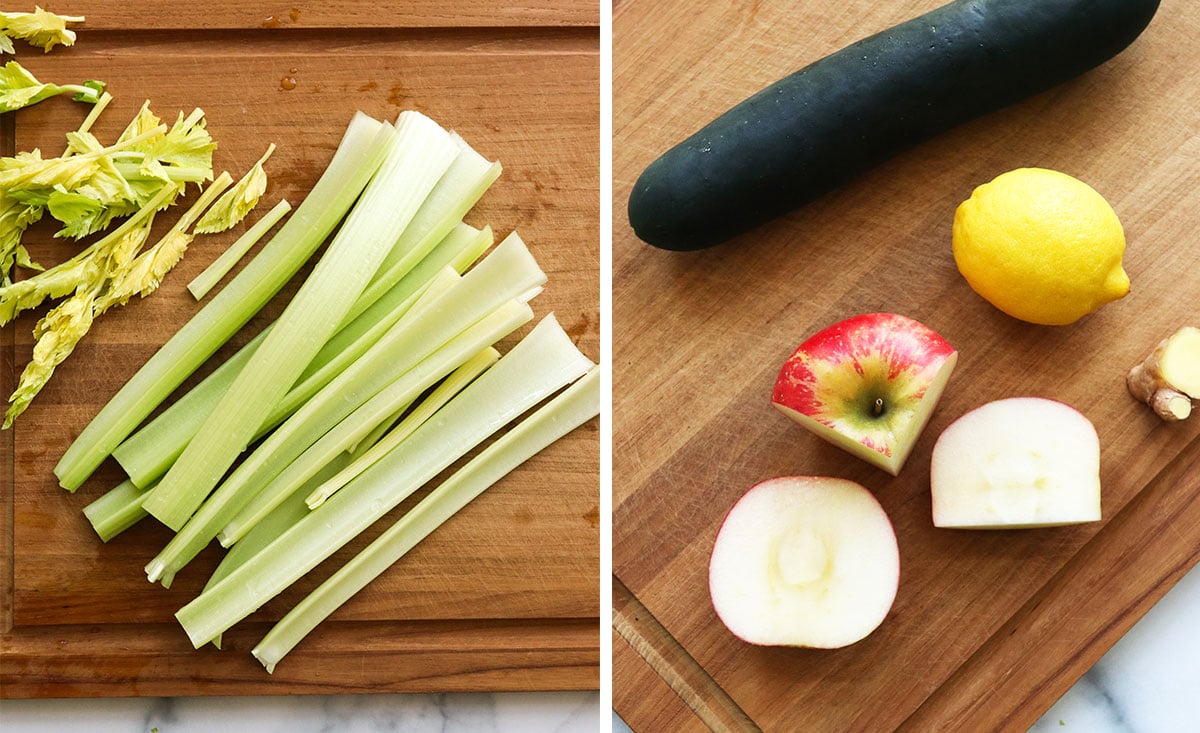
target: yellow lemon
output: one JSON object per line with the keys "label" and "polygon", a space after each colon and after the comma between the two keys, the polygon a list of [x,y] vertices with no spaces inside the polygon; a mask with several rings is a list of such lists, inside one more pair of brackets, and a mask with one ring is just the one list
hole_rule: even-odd
{"label": "yellow lemon", "polygon": [[1121,264],[1126,241],[1118,216],[1104,198],[1084,182],[1058,171],[1036,168],[1021,168],[1005,173],[980,186],[957,208],[953,226],[953,252],[959,271],[976,292],[1005,313],[1022,320],[1043,325],[1065,325],[1130,292],[1130,281]]}

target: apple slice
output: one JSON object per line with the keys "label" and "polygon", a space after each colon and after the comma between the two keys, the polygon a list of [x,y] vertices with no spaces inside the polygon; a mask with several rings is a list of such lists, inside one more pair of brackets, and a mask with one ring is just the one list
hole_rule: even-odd
{"label": "apple slice", "polygon": [[822,477],[785,477],[766,480],[751,488],[732,508],[718,532],[710,561],[709,590],[717,616],[733,634],[752,644],[836,648],[858,642],[881,624],[894,601],[899,581],[899,552],[892,524],[876,499],[863,486],[847,480]]}
{"label": "apple slice", "polygon": [[817,435],[893,475],[897,475],[915,445],[947,383],[957,359],[957,351],[932,329],[907,317],[885,313],[859,315],[830,326],[804,341],[784,364],[774,386],[772,401],[775,407]]}
{"label": "apple slice", "polygon": [[1099,440],[1094,426],[1084,415],[1063,403],[1048,399],[1024,397],[993,401],[963,415],[944,430],[933,448],[931,467],[932,514],[934,526],[951,528],[1008,529],[1066,525],[1100,520],[1101,516]]}

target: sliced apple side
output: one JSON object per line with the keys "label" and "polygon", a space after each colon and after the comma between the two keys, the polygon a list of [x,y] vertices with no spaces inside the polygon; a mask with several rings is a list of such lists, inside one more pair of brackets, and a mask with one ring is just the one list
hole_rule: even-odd
{"label": "sliced apple side", "polygon": [[863,486],[847,480],[822,477],[782,477],[760,482],[743,495],[729,512],[716,538],[709,566],[709,591],[717,616],[733,634],[752,644],[829,648],[845,647],[864,638],[881,624],[894,602],[899,580],[899,553],[893,526],[877,500]]}
{"label": "sliced apple side", "polygon": [[783,366],[775,383],[772,404],[811,432],[893,475],[898,474],[931,416],[957,362],[957,351],[932,329],[912,319],[895,314],[877,313],[854,316],[818,332],[800,345]]}
{"label": "sliced apple side", "polygon": [[944,430],[934,445],[931,462],[932,523],[939,528],[1011,529],[1067,525],[1101,520],[1100,453],[1099,439],[1093,424],[1082,414],[1062,402],[1042,398],[1022,397],[993,401],[963,415]]}

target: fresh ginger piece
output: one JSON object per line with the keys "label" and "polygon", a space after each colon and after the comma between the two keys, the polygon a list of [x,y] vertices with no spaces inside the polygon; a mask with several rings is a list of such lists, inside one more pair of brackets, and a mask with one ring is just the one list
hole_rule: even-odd
{"label": "fresh ginger piece", "polygon": [[1200,397],[1200,328],[1185,326],[1161,341],[1144,361],[1132,369],[1127,376],[1127,383],[1130,393],[1136,398],[1146,403],[1164,420],[1175,421],[1186,419],[1192,412],[1192,400]]}

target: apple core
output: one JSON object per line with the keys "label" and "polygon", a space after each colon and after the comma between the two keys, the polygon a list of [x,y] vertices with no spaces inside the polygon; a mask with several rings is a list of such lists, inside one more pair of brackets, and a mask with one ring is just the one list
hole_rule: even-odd
{"label": "apple core", "polygon": [[807,585],[821,578],[825,573],[829,564],[829,558],[824,542],[812,529],[804,527],[782,537],[777,545],[775,561],[781,580],[792,586],[802,586]]}

